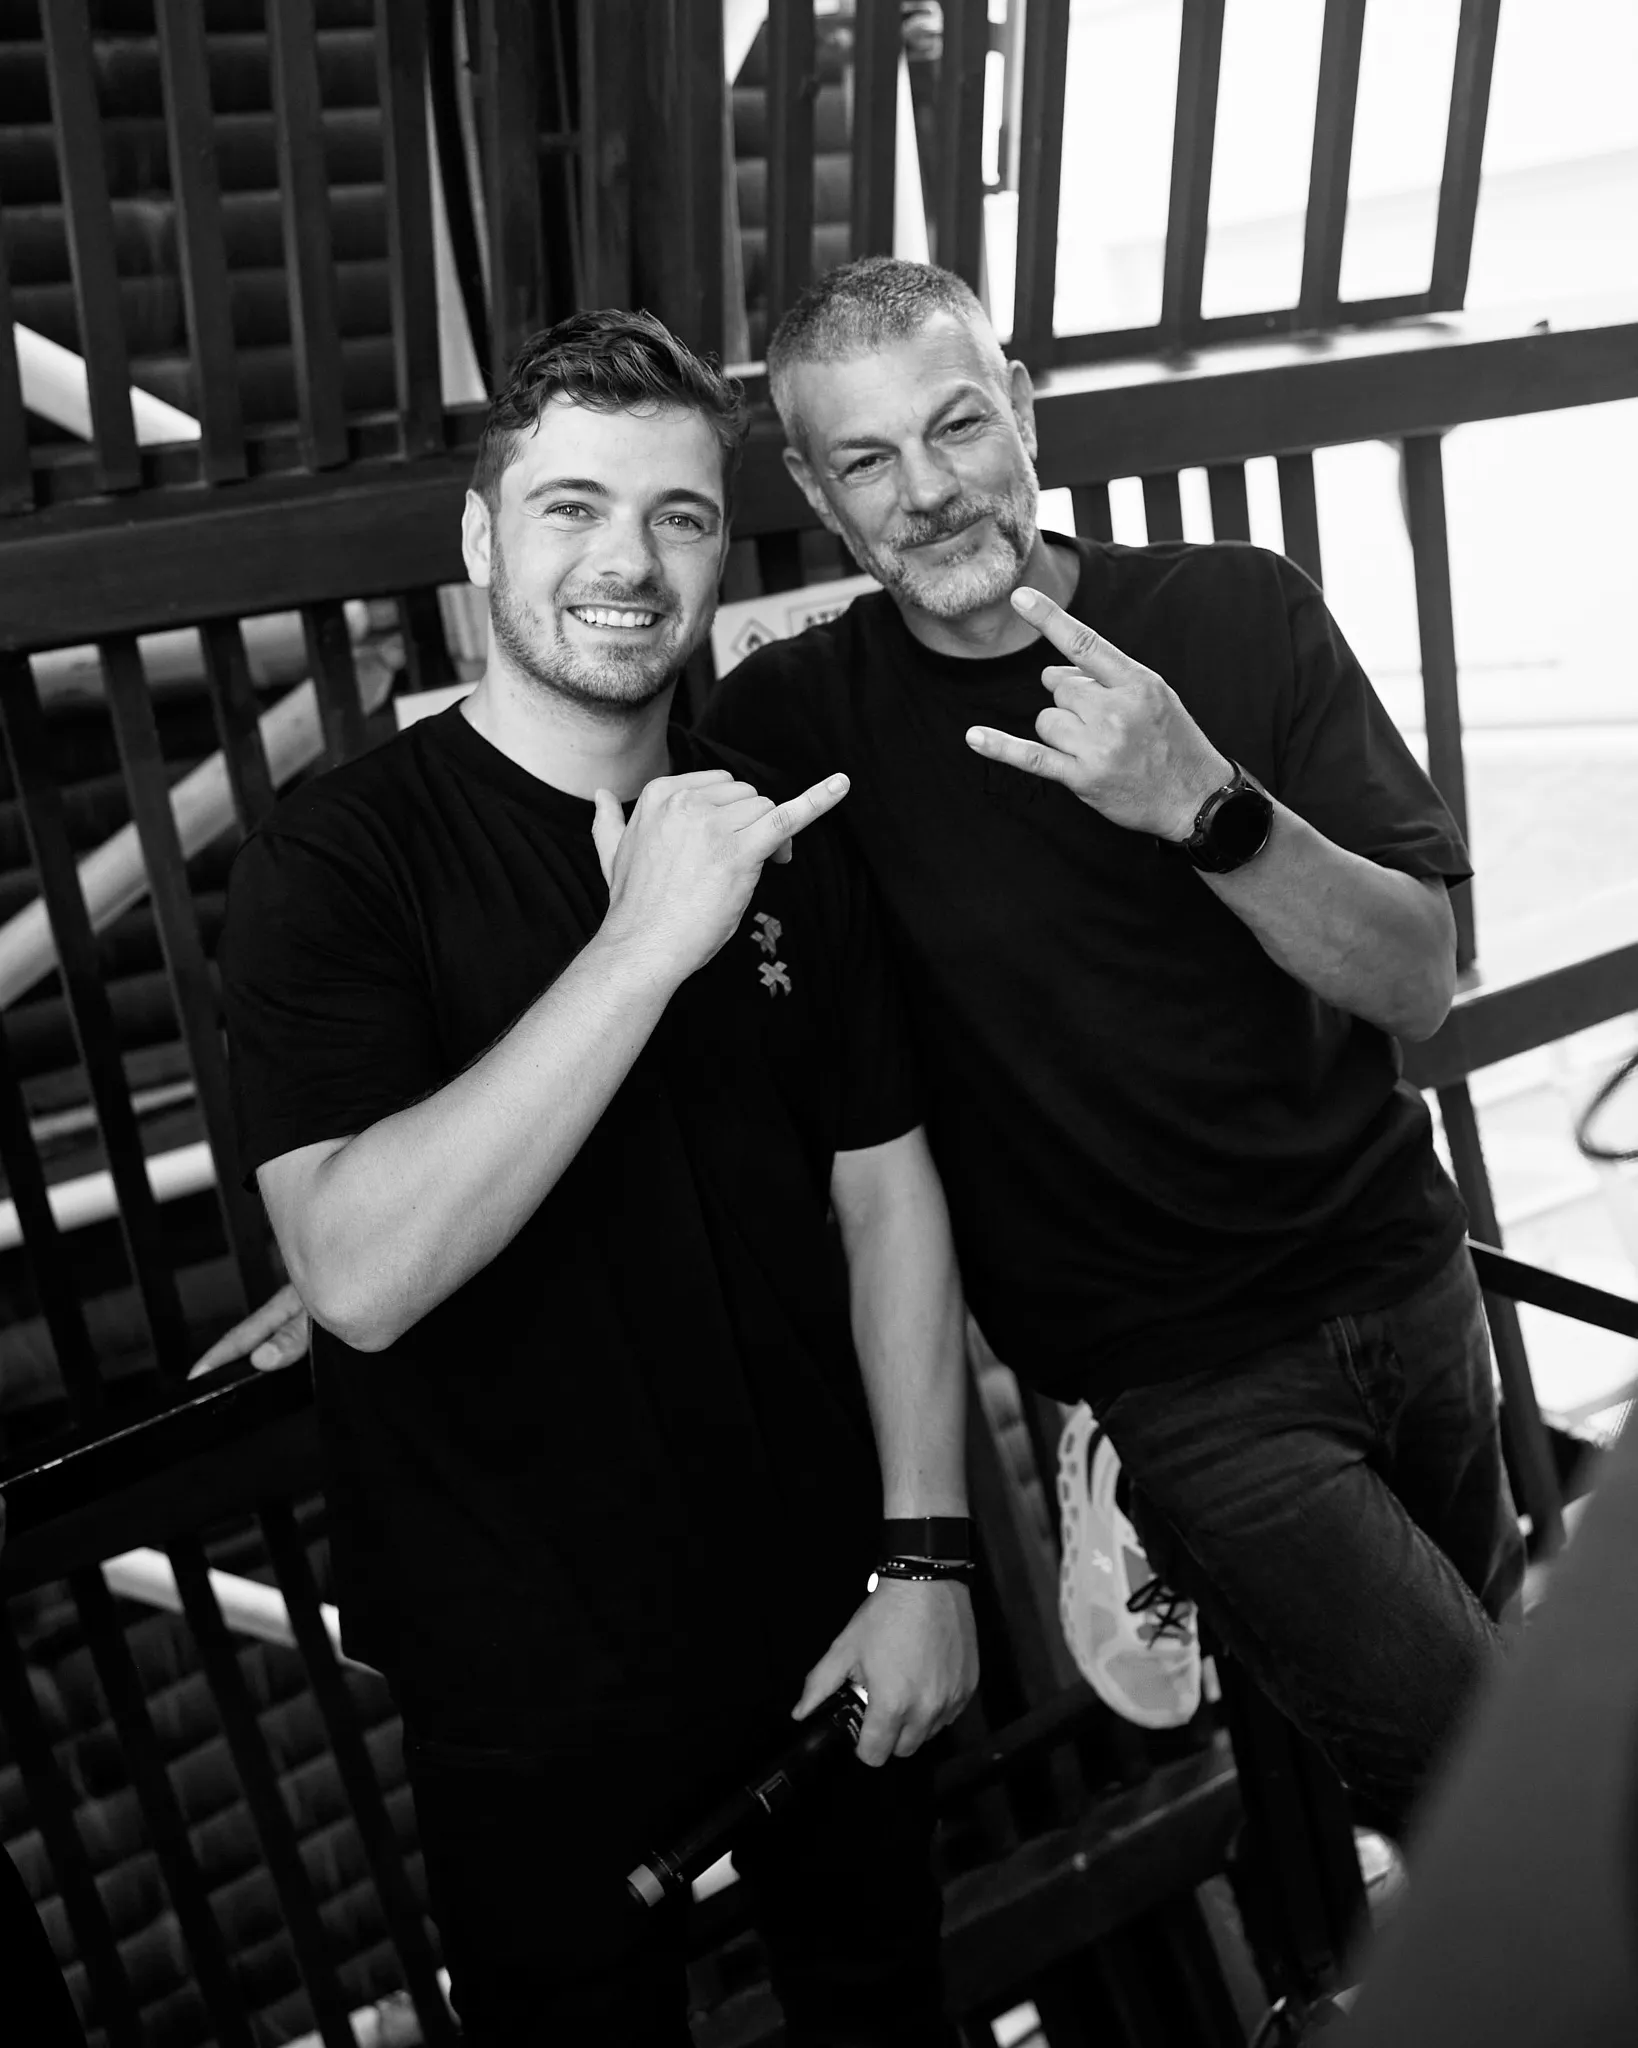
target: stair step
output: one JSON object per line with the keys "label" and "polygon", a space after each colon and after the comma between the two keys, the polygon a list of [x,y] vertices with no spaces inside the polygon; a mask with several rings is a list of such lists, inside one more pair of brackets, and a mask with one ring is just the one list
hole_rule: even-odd
{"label": "stair step", "polygon": [[[289,347],[240,348],[236,355],[241,403],[246,424],[254,426],[297,418],[294,361]],[[348,415],[391,411],[397,402],[393,339],[388,334],[346,337],[341,342],[344,408]],[[184,355],[133,358],[130,371],[135,384],[187,412],[195,408],[191,363]]]}
{"label": "stair step", "polygon": [[[60,204],[9,207],[0,213],[0,239],[14,296],[29,287],[63,284],[71,281],[64,214]],[[169,196],[113,200],[112,209],[116,261],[122,276],[167,275],[177,272],[174,211]],[[282,266],[284,253],[281,201],[278,190],[228,193],[222,201],[224,243],[229,270]],[[384,187],[378,183],[332,186],[329,209],[332,250],[338,264],[385,259],[387,246]]]}
{"label": "stair step", "polygon": [[[735,159],[767,157],[769,125],[766,95],[761,90],[735,86],[732,97]],[[846,89],[840,85],[821,85],[814,99],[815,152],[822,154],[849,151],[851,134],[850,111]]]}
{"label": "stair step", "polygon": [[[269,113],[222,115],[212,123],[217,173],[223,192],[266,191],[278,187],[275,123]],[[170,190],[164,122],[150,118],[113,119],[103,125],[104,156],[110,190],[126,196]],[[60,200],[54,135],[47,125],[0,125],[0,190],[9,206],[45,205]],[[321,122],[325,173],[330,185],[380,184],[383,176],[380,110],[373,107],[325,110]]]}
{"label": "stair step", "polygon": [[[158,44],[151,34],[138,38],[99,38],[92,45],[98,103],[104,119],[136,117],[163,118],[165,107]],[[212,109],[219,115],[270,111],[272,104],[268,41],[265,33],[212,36],[207,41]],[[370,28],[321,31],[315,38],[321,97],[326,108],[375,106],[378,102],[374,32]],[[31,124],[50,120],[51,100],[44,44],[17,42],[5,47],[0,66],[0,122]]]}
{"label": "stair step", "polygon": [[[848,222],[850,216],[851,156],[843,151],[815,157],[813,215],[816,226]],[[768,165],[765,159],[743,159],[735,164],[741,230],[767,228]]]}
{"label": "stair step", "polygon": [[[123,277],[120,287],[122,325],[129,354],[137,357],[187,353],[189,341],[181,282],[174,276]],[[288,277],[281,268],[234,269],[229,275],[229,293],[235,339],[240,347],[284,346],[291,340]],[[343,337],[391,333],[390,286],[385,259],[335,265],[339,328]],[[65,284],[15,288],[11,294],[14,319],[68,348],[81,350],[73,286]]]}

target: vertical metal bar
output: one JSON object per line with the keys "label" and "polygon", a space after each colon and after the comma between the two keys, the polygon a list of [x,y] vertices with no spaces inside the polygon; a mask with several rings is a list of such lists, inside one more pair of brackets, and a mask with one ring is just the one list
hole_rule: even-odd
{"label": "vertical metal bar", "polygon": [[975,291],[981,288],[983,213],[983,130],[989,39],[987,0],[945,0],[937,103],[939,148],[934,207],[934,253],[939,264],[961,276]]}
{"label": "vertical metal bar", "polygon": [[43,716],[27,658],[0,655],[0,722],[43,902],[46,907],[72,1023],[117,1194],[124,1244],[151,1333],[161,1378],[179,1378],[186,1366],[187,1330],[157,1204],[149,1184],[141,1140],[126,1084],[115,1022],[66,826],[61,794],[53,773]]}
{"label": "vertical metal bar", "polygon": [[1242,463],[1208,465],[1207,478],[1214,539],[1250,542],[1251,534],[1245,470]]}
{"label": "vertical metal bar", "polygon": [[544,274],[538,153],[535,9],[529,0],[480,0],[478,36],[478,64],[484,132],[483,161],[488,238],[492,349],[492,384],[497,388],[523,341],[543,324]]}
{"label": "vertical metal bar", "polygon": [[234,1979],[226,1945],[209,1903],[208,1891],[198,1864],[115,1603],[100,1570],[93,1568],[74,1573],[69,1580],[97,1675],[103,1689],[140,1804],[147,1833],[187,1947],[215,2039],[226,2048],[253,2048],[254,2037]]}
{"label": "vertical metal bar", "polygon": [[1064,111],[1070,14],[1069,0],[1025,0],[1023,69],[1019,129],[1019,171],[1013,353],[1036,365],[1052,362]]}
{"label": "vertical metal bar", "polygon": [[1103,483],[1071,487],[1071,499],[1075,532],[1077,536],[1109,543],[1113,541],[1113,524],[1108,485]]}
{"label": "vertical metal bar", "polygon": [[1326,0],[1318,77],[1301,283],[1299,289],[1298,326],[1310,328],[1331,324],[1336,320],[1366,0]]}
{"label": "vertical metal bar", "polygon": [[248,833],[272,811],[276,796],[259,724],[260,709],[251,678],[241,630],[237,620],[212,620],[200,626],[208,694],[227,769],[235,809],[242,828]]}
{"label": "vertical metal bar", "polygon": [[259,1516],[270,1556],[341,1779],[426,2041],[434,2048],[458,2048],[459,2037],[440,1988],[421,1913],[410,1886],[386,1806],[321,1612],[307,1551],[288,1505],[266,1505]]}
{"label": "vertical metal bar", "polygon": [[817,89],[813,0],[770,0],[768,25],[767,144],[767,320],[769,336],[811,277],[814,199],[814,102]]}
{"label": "vertical metal bar", "polygon": [[168,977],[206,1134],[216,1166],[218,1201],[240,1283],[243,1311],[264,1300],[277,1285],[260,1205],[242,1185],[236,1168],[232,1107],[215,990],[205,956],[184,857],[170,803],[169,780],[135,636],[122,636],[101,643],[100,650],[108,705],[125,780],[127,796],[142,853]]}
{"label": "vertical metal bar", "polygon": [[1285,554],[1308,574],[1317,584],[1322,582],[1322,563],[1312,454],[1279,456],[1277,463],[1278,483]]}
{"label": "vertical metal bar", "polygon": [[1462,0],[1453,70],[1452,90],[1431,271],[1429,306],[1434,311],[1458,310],[1465,299],[1480,187],[1483,152],[1501,0]]}
{"label": "vertical metal bar", "polygon": [[427,114],[427,0],[375,0],[374,25],[381,117],[388,234],[388,258],[397,401],[403,454],[410,458],[441,448],[444,440]]}
{"label": "vertical metal bar", "polygon": [[267,20],[286,273],[290,302],[291,342],[303,460],[312,470],[335,466],[347,460],[344,378],[331,233],[316,42],[314,0],[268,0]]}
{"label": "vertical metal bar", "polygon": [[156,0],[155,18],[164,91],[170,187],[176,214],[177,246],[193,368],[193,408],[202,429],[202,475],[210,483],[243,478],[247,469],[213,125],[205,19],[199,0]]}
{"label": "vertical metal bar", "polygon": [[578,16],[582,232],[588,305],[634,304],[632,232],[632,124],[637,117],[632,59],[638,47],[638,26],[633,17],[633,0],[579,0]]}
{"label": "vertical metal bar", "polygon": [[140,462],[131,405],[129,367],[94,70],[88,0],[51,0],[40,15],[51,94],[59,173],[82,353],[85,359],[100,486],[109,492],[134,488],[140,481]]}
{"label": "vertical metal bar", "polygon": [[0,515],[33,509],[34,492],[26,410],[23,403],[13,331],[13,320],[3,232],[0,227]]}
{"label": "vertical metal bar", "polygon": [[[1407,437],[1402,444],[1405,469],[1406,504],[1412,552],[1430,776],[1465,838],[1468,834],[1465,770],[1440,436],[1434,435]],[[1476,941],[1472,885],[1452,897],[1458,936],[1458,968],[1464,970],[1474,964]]]}
{"label": "vertical metal bar", "polygon": [[1214,144],[1225,0],[1184,0],[1182,19],[1160,325],[1163,345],[1179,347],[1192,339],[1199,328]]}
{"label": "vertical metal bar", "polygon": [[[1520,1495],[1518,1504],[1532,1519],[1532,1548],[1544,1555],[1557,1550],[1563,1542],[1562,1494],[1537,1399],[1516,1303],[1506,1296],[1485,1291],[1484,1299],[1503,1397],[1502,1425]],[[1437,1098],[1456,1181],[1468,1210],[1471,1234],[1477,1241],[1499,1248],[1503,1244],[1476,1116],[1466,1080],[1438,1089]]]}
{"label": "vertical metal bar", "polygon": [[333,1965],[315,1897],[257,1713],[209,1575],[204,1548],[195,1538],[171,1545],[169,1556],[182,1604],[254,1826],[262,1858],[282,1910],[299,1971],[326,2048],[356,2048],[349,2002]]}
{"label": "vertical metal bar", "polygon": [[857,0],[854,28],[854,84],[852,110],[851,252],[854,257],[891,253],[893,243],[898,95],[898,67],[901,53],[900,0]]}
{"label": "vertical metal bar", "polygon": [[143,2048],[145,2034],[135,1998],[96,1881],[96,1876],[74,1818],[73,1801],[57,1764],[52,1742],[34,1698],[28,1670],[8,1613],[0,1604],[0,1720],[19,1765],[28,1796],[31,1816],[40,1830],[55,1873],[79,1957],[86,1967],[93,2000],[92,2020],[105,2031],[111,2048]]}
{"label": "vertical metal bar", "polygon": [[103,1407],[103,1389],[79,1293],[67,1252],[50,1206],[47,1184],[12,1058],[9,1034],[0,1020],[0,1158],[21,1231],[31,1274],[76,1425],[85,1425]]}
{"label": "vertical metal bar", "polygon": [[1184,538],[1183,517],[1179,481],[1176,471],[1147,474],[1141,480],[1144,501],[1147,538],[1149,542],[1180,541]]}
{"label": "vertical metal bar", "polygon": [[363,752],[368,742],[365,718],[344,611],[339,602],[327,601],[302,608],[304,636],[318,701],[329,767]]}
{"label": "vertical metal bar", "polygon": [[411,691],[422,691],[448,686],[458,679],[449,651],[435,589],[423,587],[399,594],[396,603],[405,654],[405,664]]}

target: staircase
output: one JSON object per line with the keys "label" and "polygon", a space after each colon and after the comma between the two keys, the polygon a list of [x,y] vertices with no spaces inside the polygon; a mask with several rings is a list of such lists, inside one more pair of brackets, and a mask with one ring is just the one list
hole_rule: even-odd
{"label": "staircase", "polygon": [[[851,151],[851,103],[852,15],[821,16],[815,23],[815,71],[818,87],[814,103],[815,162],[811,274],[816,277],[850,257]],[[768,106],[768,33],[763,24],[731,89],[736,187],[751,359],[762,360],[768,339],[767,264],[769,111]]]}
{"label": "staircase", "polygon": [[[161,74],[152,0],[90,0],[97,95],[101,109],[125,334],[135,384],[187,412],[198,412],[176,250],[175,211],[170,192]],[[243,416],[254,427],[296,417],[265,0],[204,0],[215,143]],[[380,114],[372,0],[314,0],[323,130],[348,413],[391,408],[394,392]],[[52,0],[0,0],[0,230],[16,322],[80,352],[40,12]],[[30,433],[41,442],[66,437],[35,418]]]}

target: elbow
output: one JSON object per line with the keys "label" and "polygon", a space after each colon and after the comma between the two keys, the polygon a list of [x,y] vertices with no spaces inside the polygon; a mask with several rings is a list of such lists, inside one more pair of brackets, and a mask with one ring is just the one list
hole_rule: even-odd
{"label": "elbow", "polygon": [[1408,1043],[1420,1043],[1432,1038],[1444,1024],[1451,1010],[1455,992],[1455,972],[1453,962],[1420,977],[1401,991],[1386,1026],[1395,1036]]}
{"label": "elbow", "polygon": [[381,1354],[403,1335],[408,1324],[394,1315],[378,1289],[362,1283],[357,1271],[326,1269],[326,1261],[298,1257],[288,1261],[292,1279],[314,1322],[351,1349],[366,1354]]}

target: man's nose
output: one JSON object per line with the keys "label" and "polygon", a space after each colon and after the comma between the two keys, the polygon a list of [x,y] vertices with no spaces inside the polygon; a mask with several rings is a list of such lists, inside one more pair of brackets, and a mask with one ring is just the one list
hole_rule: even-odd
{"label": "man's nose", "polygon": [[959,492],[959,482],[951,466],[935,452],[921,444],[904,451],[900,466],[901,496],[907,508],[920,512],[931,512],[943,505]]}
{"label": "man's nose", "polygon": [[646,521],[635,518],[630,520],[608,519],[597,534],[584,560],[586,570],[595,575],[634,586],[650,579],[656,560],[654,538]]}

